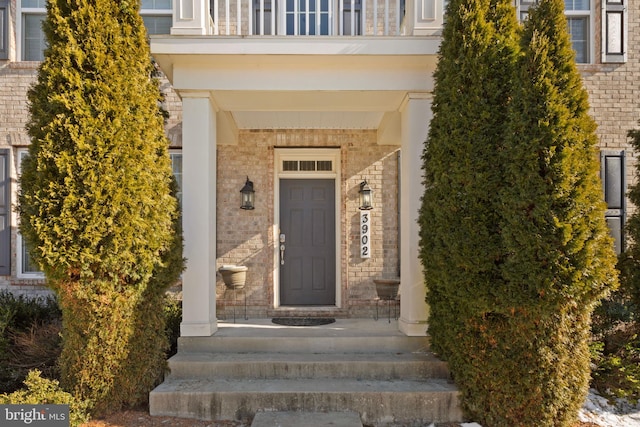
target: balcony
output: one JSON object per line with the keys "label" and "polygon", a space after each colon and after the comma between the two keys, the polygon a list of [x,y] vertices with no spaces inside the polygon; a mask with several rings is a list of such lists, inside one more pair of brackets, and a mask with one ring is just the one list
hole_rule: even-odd
{"label": "balcony", "polygon": [[175,0],[171,35],[257,36],[384,36],[388,37],[405,36],[438,36],[442,30],[444,0],[215,0],[211,1]]}

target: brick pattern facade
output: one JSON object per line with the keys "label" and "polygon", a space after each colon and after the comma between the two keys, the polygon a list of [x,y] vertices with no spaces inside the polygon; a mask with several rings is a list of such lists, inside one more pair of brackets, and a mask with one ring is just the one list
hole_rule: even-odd
{"label": "brick pattern facade", "polygon": [[[274,243],[273,238],[278,232],[272,228],[277,221],[274,217],[274,149],[291,147],[340,148],[341,158],[339,209],[341,281],[342,307],[331,312],[338,316],[355,316],[372,313],[376,295],[372,277],[397,277],[399,268],[398,229],[398,146],[379,146],[376,141],[376,131],[356,130],[246,130],[240,132],[238,145],[217,145],[217,267],[226,264],[240,264],[248,267],[246,289],[234,292],[226,289],[219,275],[217,283],[218,312],[222,318],[231,316],[228,307],[236,306],[236,314],[244,302],[245,292],[251,317],[265,317],[284,310],[274,311]],[[359,258],[360,240],[358,197],[359,183],[366,178],[374,192],[374,205],[371,236],[372,258],[364,259]],[[239,191],[247,176],[253,181],[256,194],[255,210],[239,210]]]}

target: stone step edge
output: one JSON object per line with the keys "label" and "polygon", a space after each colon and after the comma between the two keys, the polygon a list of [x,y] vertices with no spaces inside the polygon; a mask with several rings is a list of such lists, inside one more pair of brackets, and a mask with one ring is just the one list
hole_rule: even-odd
{"label": "stone step edge", "polygon": [[339,378],[304,379],[210,379],[176,379],[168,378],[151,392],[151,394],[180,393],[192,394],[213,393],[228,393],[232,394],[249,392],[257,394],[292,393],[351,393],[374,394],[401,393],[432,393],[459,394],[458,390],[452,381],[443,379],[431,379],[421,380],[407,379],[385,380],[364,380]]}
{"label": "stone step edge", "polygon": [[366,353],[421,352],[429,352],[429,343],[423,339],[412,340],[407,337],[308,337],[219,337],[213,336],[203,340],[179,338],[178,346],[179,352],[228,353],[243,353],[247,352],[258,353],[283,353],[287,354],[308,353]]}
{"label": "stone step edge", "polygon": [[360,416],[357,412],[350,411],[340,412],[276,412],[260,411],[255,414],[250,427],[299,427],[303,426],[324,427],[363,427]]}

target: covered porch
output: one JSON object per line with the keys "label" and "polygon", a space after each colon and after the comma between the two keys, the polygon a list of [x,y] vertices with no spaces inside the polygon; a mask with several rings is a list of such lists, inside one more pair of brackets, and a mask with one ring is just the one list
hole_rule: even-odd
{"label": "covered porch", "polygon": [[[401,277],[399,331],[410,336],[426,336],[428,308],[424,302],[424,286],[418,255],[418,226],[416,222],[422,188],[421,155],[431,115],[431,94],[439,37],[435,35],[416,35],[415,27],[409,36],[215,36],[209,20],[196,19],[209,8],[206,2],[196,2],[188,21],[185,14],[175,13],[172,35],[151,37],[152,54],[182,99],[183,222],[187,268],[183,275],[183,319],[180,332],[183,337],[209,337],[218,331],[218,317],[229,318],[228,308],[238,304],[236,296],[228,297],[216,272],[224,264],[248,264],[246,296],[249,302],[251,319],[286,313],[370,319],[375,302],[372,297],[374,277]],[[286,303],[282,273],[283,255],[280,251],[283,228],[283,183],[299,180],[330,181],[333,202],[327,210],[335,222],[327,235],[333,239],[328,257],[335,267],[323,271],[321,280],[333,289],[328,303]],[[374,189],[371,259],[359,256],[357,186],[366,179]],[[255,183],[256,199],[254,210],[239,210],[239,191],[248,177]],[[291,159],[305,163],[319,161],[332,166],[326,170],[286,170]],[[286,266],[293,262],[289,249]],[[228,310],[219,317],[217,310]],[[179,0],[175,7],[185,7]]]}

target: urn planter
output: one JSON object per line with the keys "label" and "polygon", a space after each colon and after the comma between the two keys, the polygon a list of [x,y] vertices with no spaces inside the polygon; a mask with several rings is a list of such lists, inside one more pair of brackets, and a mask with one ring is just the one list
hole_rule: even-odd
{"label": "urn planter", "polygon": [[373,281],[376,286],[376,290],[378,298],[384,300],[391,300],[396,299],[399,290],[400,280],[394,279],[374,279]]}
{"label": "urn planter", "polygon": [[224,265],[218,270],[222,276],[223,281],[227,288],[232,289],[240,289],[244,288],[246,281],[246,273],[248,269],[246,266],[230,265]]}

